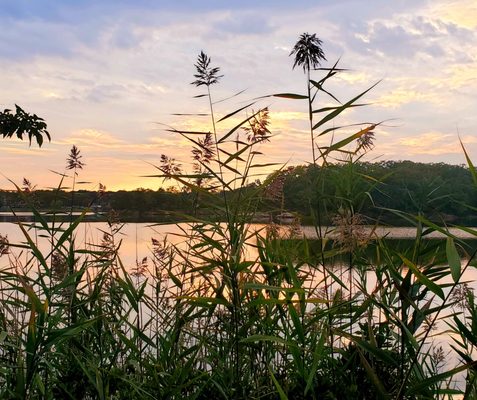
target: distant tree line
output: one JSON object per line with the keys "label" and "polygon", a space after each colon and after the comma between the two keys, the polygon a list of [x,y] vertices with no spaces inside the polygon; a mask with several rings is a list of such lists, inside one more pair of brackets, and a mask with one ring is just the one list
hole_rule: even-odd
{"label": "distant tree line", "polygon": [[[407,223],[400,214],[422,215],[438,223],[452,223],[473,226],[477,224],[477,190],[472,183],[471,175],[466,167],[441,163],[417,163],[409,161],[383,161],[376,163],[349,163],[330,165],[325,168],[311,165],[298,167],[294,169],[292,174],[288,174],[284,187],[285,208],[298,212],[307,218],[313,213],[320,216],[324,223],[329,223],[340,208],[350,210],[363,216],[371,224],[377,222],[399,225]],[[319,187],[313,182],[322,182]],[[321,174],[322,180],[316,179]],[[311,199],[307,204],[305,199]]]}
{"label": "distant tree line", "polygon": [[[315,165],[293,167],[270,175],[263,183],[255,182],[249,185],[250,190],[263,189],[264,199],[256,204],[256,212],[276,214],[284,211],[296,213],[305,223],[318,216],[323,224],[332,223],[333,217],[342,210],[350,210],[363,216],[367,223],[383,223],[395,225],[407,224],[400,214],[407,213],[414,215],[420,214],[438,223],[452,223],[473,226],[477,225],[477,191],[472,184],[472,179],[467,167],[437,163],[430,164],[407,161],[385,161],[376,163],[349,163],[329,165],[325,168]],[[196,212],[206,213],[196,195],[184,190],[163,190],[138,189],[130,191],[108,191],[101,193],[83,190],[76,191],[74,197],[74,209],[78,210],[88,207],[105,214],[114,209],[124,221],[176,220]],[[29,200],[13,191],[0,191],[0,205],[3,210],[28,208],[27,202],[31,202],[41,210],[59,210],[71,207],[71,192],[52,190],[33,190],[26,193]],[[233,193],[228,195],[233,198]]]}
{"label": "distant tree line", "polygon": [[[125,190],[100,192],[84,190],[79,190],[74,193],[74,201],[73,210],[77,211],[88,208],[106,216],[109,212],[114,211],[118,213],[119,218],[125,221],[136,221],[159,220],[172,213],[183,214],[189,213],[193,203],[193,197],[190,193],[170,191],[160,189],[156,191],[140,188],[132,191]],[[15,191],[8,191],[2,190],[0,194],[0,206],[5,211],[11,209],[16,210],[29,209],[29,203],[44,211],[56,211],[69,210],[71,206],[72,192],[63,190],[35,190],[21,195]]]}

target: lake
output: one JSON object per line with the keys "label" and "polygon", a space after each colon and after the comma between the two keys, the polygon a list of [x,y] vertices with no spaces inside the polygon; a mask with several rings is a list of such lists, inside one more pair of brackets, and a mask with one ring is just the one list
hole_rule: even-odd
{"label": "lake", "polygon": [[[152,245],[151,238],[161,241],[167,236],[167,240],[178,245],[183,239],[177,236],[188,225],[184,224],[166,224],[158,225],[150,223],[125,223],[116,237],[116,243],[121,242],[119,253],[121,259],[126,267],[134,267],[138,261],[151,256]],[[76,230],[76,245],[90,247],[101,244],[104,232],[110,232],[110,226],[105,222],[83,222]],[[415,237],[416,229],[411,227],[362,226],[362,230],[365,236],[393,239],[411,239]],[[24,235],[16,223],[6,222],[0,222],[0,235],[7,236],[11,244],[26,242]],[[41,232],[31,228],[28,233],[38,244],[40,249],[47,251],[48,247],[48,239],[42,236]],[[312,240],[317,238],[316,228],[309,226],[302,226],[297,233],[299,237],[304,236]],[[450,232],[457,237],[468,240],[473,240],[477,238],[470,233],[451,227]],[[429,239],[437,239],[446,237],[439,232],[435,231],[425,236]],[[327,237],[334,238],[333,227],[323,227],[322,231]],[[477,275],[472,269],[465,278],[472,280],[477,279]],[[250,228],[258,230],[265,228],[265,224],[252,224]],[[256,250],[247,248],[250,256],[256,256]],[[279,228],[283,234],[288,230],[288,226],[284,225]],[[68,227],[66,223],[57,226]],[[19,254],[19,248],[14,251]],[[29,224],[23,223],[26,228]]]}
{"label": "lake", "polygon": [[[116,243],[121,242],[119,253],[125,267],[131,271],[145,257],[151,258],[152,246],[151,237],[161,242],[165,238],[180,247],[182,239],[178,234],[188,226],[184,224],[177,225],[173,224],[157,225],[145,223],[128,223],[123,225],[121,230],[116,237]],[[104,232],[110,232],[110,226],[103,222],[86,222],[80,224],[76,231],[76,244],[81,247],[92,248],[96,245],[100,244],[103,238]],[[366,235],[375,234],[379,237],[385,237],[393,239],[411,239],[416,235],[416,230],[412,228],[374,227],[362,227]],[[0,234],[8,237],[9,243],[25,243],[25,237],[18,225],[13,223],[1,222],[0,227]],[[446,352],[449,351],[448,356],[449,365],[455,364],[456,359],[455,354],[450,348],[450,340],[447,335],[433,336],[437,343],[443,346]],[[40,230],[30,229],[29,234],[41,250],[47,253],[49,248],[48,238],[43,236]],[[469,281],[472,288],[476,289],[477,274],[475,268],[471,267],[465,273],[462,281]],[[13,248],[12,253],[21,263],[26,261],[32,256],[27,249]],[[300,234],[312,239],[316,238],[315,227],[301,227]],[[454,229],[451,234],[464,239],[473,239],[471,234]],[[248,258],[253,260],[258,256],[255,248],[251,247],[246,249]],[[344,282],[349,282],[347,269],[343,268],[339,273]],[[376,283],[373,273],[369,273],[368,285],[371,289]],[[5,268],[9,263],[9,259],[3,256],[0,260],[0,267]],[[434,239],[444,237],[436,231],[427,236]],[[266,225],[258,224],[252,224],[252,229],[263,229]],[[444,331],[446,327],[438,324],[439,331]],[[329,232],[332,228],[324,227],[323,232]],[[321,281],[322,275],[318,274],[314,277]],[[281,230],[285,231],[289,228],[282,225]],[[460,374],[456,379],[461,381],[463,374]],[[333,284],[330,290],[336,289],[337,284]]]}

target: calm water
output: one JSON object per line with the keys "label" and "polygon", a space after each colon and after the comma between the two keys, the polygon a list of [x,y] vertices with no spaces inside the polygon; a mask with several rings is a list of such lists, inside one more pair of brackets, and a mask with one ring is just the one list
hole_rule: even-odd
{"label": "calm water", "polygon": [[[185,224],[178,226],[174,224],[155,225],[150,223],[126,223],[115,237],[116,244],[121,241],[119,253],[124,265],[133,266],[144,257],[149,257],[151,253],[151,238],[161,241],[165,238],[176,245],[183,240],[176,235],[181,233],[180,227],[185,228]],[[111,232],[108,224],[104,222],[86,222],[80,224],[76,231],[76,246],[89,247],[100,244],[105,232]],[[365,234],[370,236],[385,237],[392,239],[412,239],[416,233],[415,228],[401,227],[364,227]],[[25,237],[17,224],[8,222],[0,222],[0,235],[7,236],[10,243],[25,243]],[[49,248],[48,239],[43,236],[40,231],[31,228],[27,231],[31,237],[38,245],[41,250],[47,252]],[[311,239],[316,238],[316,231],[314,227],[304,226],[299,233]],[[450,229],[451,233],[458,237],[465,239],[477,238],[470,233],[455,229]],[[443,238],[444,236],[438,232],[432,232],[427,238]],[[322,231],[333,238],[332,228],[324,227]],[[477,279],[477,274],[470,270],[470,275],[465,277],[469,280]],[[263,229],[264,224],[252,224],[253,229]],[[255,255],[254,249],[248,249],[249,255]],[[15,249],[13,253],[20,254],[19,249]],[[286,225],[281,229],[286,230]],[[25,223],[25,228],[29,226]],[[63,227],[67,227],[66,222]]]}
{"label": "calm water", "polygon": [[[141,223],[130,223],[123,226],[120,233],[115,236],[116,243],[121,242],[119,254],[124,264],[131,267],[136,265],[136,261],[151,254],[151,237],[160,240],[167,236],[170,241],[177,242],[181,240],[174,236],[181,230],[175,225],[167,225],[151,226],[151,224]],[[110,228],[107,223],[101,222],[90,222],[81,224],[76,230],[76,246],[92,247],[101,243],[105,231],[110,233]],[[7,235],[10,243],[25,243],[25,236],[17,224],[12,223],[0,222],[0,234],[4,236]],[[31,237],[38,245],[41,250],[48,251],[49,247],[47,238],[43,237],[40,231],[33,229],[29,229],[28,232]],[[12,252],[19,254],[20,249],[13,249]],[[66,228],[67,224],[63,226]]]}

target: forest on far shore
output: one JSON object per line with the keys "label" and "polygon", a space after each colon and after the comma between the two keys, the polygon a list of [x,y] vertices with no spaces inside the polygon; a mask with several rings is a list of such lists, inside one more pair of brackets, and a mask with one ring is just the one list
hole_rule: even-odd
{"label": "forest on far shore", "polygon": [[[255,210],[260,215],[276,215],[284,211],[295,213],[304,224],[311,219],[311,214],[319,212],[322,223],[331,224],[334,216],[327,209],[336,209],[336,201],[343,201],[343,206],[352,206],[355,213],[359,213],[366,224],[380,223],[398,226],[407,224],[401,213],[420,214],[439,224],[449,223],[470,226],[477,226],[477,190],[473,184],[471,175],[467,167],[440,163],[417,163],[410,161],[384,161],[372,163],[365,162],[328,165],[326,169],[311,165],[285,168],[270,175],[262,182],[257,180],[247,186],[249,190],[264,190],[263,199],[255,204]],[[0,207],[4,211],[28,209],[28,202],[43,211],[66,211],[71,209],[80,210],[88,207],[105,215],[114,210],[119,219],[126,222],[176,221],[191,215],[192,210],[205,215],[211,204],[207,201],[207,207],[201,204],[196,194],[177,187],[157,190],[145,189],[95,192],[87,190],[78,190],[73,194],[67,190],[36,190],[26,186],[22,192],[0,190]],[[400,214],[392,211],[399,210]]]}

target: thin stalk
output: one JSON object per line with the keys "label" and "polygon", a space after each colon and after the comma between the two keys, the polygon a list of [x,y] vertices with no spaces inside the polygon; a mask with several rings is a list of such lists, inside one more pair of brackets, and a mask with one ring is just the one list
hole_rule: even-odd
{"label": "thin stalk", "polygon": [[354,334],[353,333],[353,321],[352,308],[353,288],[353,279],[352,275],[353,263],[353,255],[352,250],[350,250],[349,255],[349,264],[348,268],[349,282],[350,287],[349,290],[349,311],[350,331],[350,335]]}
{"label": "thin stalk", "polygon": [[[207,89],[209,104],[209,109],[210,107],[212,125],[213,129],[214,139],[216,150],[217,159],[219,168],[219,172],[221,180],[224,181],[223,170],[221,165],[220,152],[218,142],[216,126],[212,98],[210,90],[210,85],[207,85]],[[225,191],[226,189],[224,186],[222,193],[224,199],[226,215],[226,220],[230,225],[230,216],[227,198]]]}
{"label": "thin stalk", "polygon": [[[237,276],[235,268],[230,271],[232,295],[232,304],[233,308],[232,313],[232,323],[234,350],[232,354],[232,362],[234,370],[234,386],[237,385],[239,377],[240,369],[238,361],[239,357],[239,322],[238,313],[240,305],[239,304],[239,294]],[[222,168],[220,156],[220,150],[218,143],[217,133],[212,98],[210,90],[210,85],[207,85],[207,91],[212,124],[215,144],[220,177],[223,182],[224,180],[223,170]],[[235,229],[232,225],[232,221],[230,215],[230,211],[225,187],[223,187],[222,193],[224,201],[229,238],[229,242],[232,246],[230,256],[236,258],[238,249],[236,248],[231,229]]]}
{"label": "thin stalk", "polygon": [[74,203],[75,191],[76,173],[76,167],[74,168],[73,179],[73,183],[71,197],[70,216],[70,223],[74,222],[73,221],[73,215]]}
{"label": "thin stalk", "polygon": [[310,64],[308,60],[306,71],[307,71],[307,84],[308,106],[308,111],[310,130],[310,134],[312,150],[312,155],[313,165],[316,165],[315,147],[314,140],[313,122],[312,103],[311,95],[310,80]]}

